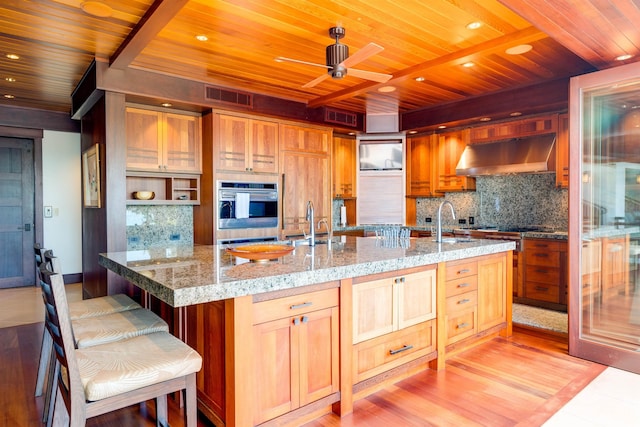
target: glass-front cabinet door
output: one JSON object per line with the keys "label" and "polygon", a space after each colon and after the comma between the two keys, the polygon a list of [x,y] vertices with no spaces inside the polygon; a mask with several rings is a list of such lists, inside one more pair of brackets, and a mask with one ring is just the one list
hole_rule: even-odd
{"label": "glass-front cabinet door", "polygon": [[640,210],[640,64],[631,64],[572,78],[570,86],[570,156],[569,216],[570,296],[570,334],[569,351],[572,355],[634,372],[640,373]]}

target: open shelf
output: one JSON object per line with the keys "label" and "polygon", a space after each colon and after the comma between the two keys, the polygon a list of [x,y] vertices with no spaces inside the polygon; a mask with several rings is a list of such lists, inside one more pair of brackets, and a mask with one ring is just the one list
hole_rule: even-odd
{"label": "open shelf", "polygon": [[[200,205],[200,175],[156,174],[148,174],[137,172],[127,172],[126,182],[127,192],[127,204],[132,205],[171,205],[175,204]],[[138,200],[133,198],[132,193],[136,191],[152,191],[156,194],[153,200]]]}

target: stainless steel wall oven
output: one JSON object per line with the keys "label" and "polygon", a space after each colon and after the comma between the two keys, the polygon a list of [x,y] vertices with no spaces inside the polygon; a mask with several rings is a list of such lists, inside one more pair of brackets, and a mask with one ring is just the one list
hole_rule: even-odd
{"label": "stainless steel wall oven", "polygon": [[217,187],[218,229],[259,228],[270,228],[278,226],[278,190],[277,183],[217,181]]}

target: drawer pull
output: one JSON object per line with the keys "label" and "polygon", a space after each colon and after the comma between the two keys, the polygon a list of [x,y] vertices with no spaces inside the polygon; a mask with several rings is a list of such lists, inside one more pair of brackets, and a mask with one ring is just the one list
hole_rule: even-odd
{"label": "drawer pull", "polygon": [[549,290],[549,288],[547,287],[537,286],[534,288],[538,291],[545,291],[545,292]]}
{"label": "drawer pull", "polygon": [[459,270],[458,273],[459,274],[463,274],[468,273],[471,271],[468,269],[461,269],[463,270]]}
{"label": "drawer pull", "polygon": [[548,257],[548,254],[538,253],[536,253],[532,255],[535,255],[533,256],[540,257],[544,257],[544,258]]}
{"label": "drawer pull", "polygon": [[389,350],[389,354],[392,355],[393,355],[409,350],[413,348],[413,345],[405,345],[401,347],[401,348],[393,350]]}
{"label": "drawer pull", "polygon": [[536,272],[541,273],[548,273],[548,270],[544,269],[537,269]]}
{"label": "drawer pull", "polygon": [[458,304],[465,304],[471,301],[470,299],[466,298],[464,299],[460,300],[459,299]]}
{"label": "drawer pull", "polygon": [[534,244],[535,247],[542,247],[547,248],[548,246],[548,244]]}
{"label": "drawer pull", "polygon": [[458,288],[465,288],[470,286],[470,284],[468,283],[462,283],[458,285]]}
{"label": "drawer pull", "polygon": [[461,329],[469,327],[471,325],[467,322],[463,322],[463,323],[457,325],[456,327],[459,329]]}
{"label": "drawer pull", "polygon": [[304,303],[293,305],[291,305],[290,308],[292,310],[298,309],[311,306],[314,303],[310,302],[306,302]]}

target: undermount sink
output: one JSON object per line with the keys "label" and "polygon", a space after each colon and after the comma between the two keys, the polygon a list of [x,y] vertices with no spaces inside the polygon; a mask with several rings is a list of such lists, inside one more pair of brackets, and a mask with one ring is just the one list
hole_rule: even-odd
{"label": "undermount sink", "polygon": [[[466,243],[474,241],[475,240],[469,237],[443,237],[441,243],[447,243],[451,244],[458,243]],[[436,241],[435,239],[431,241]]]}

